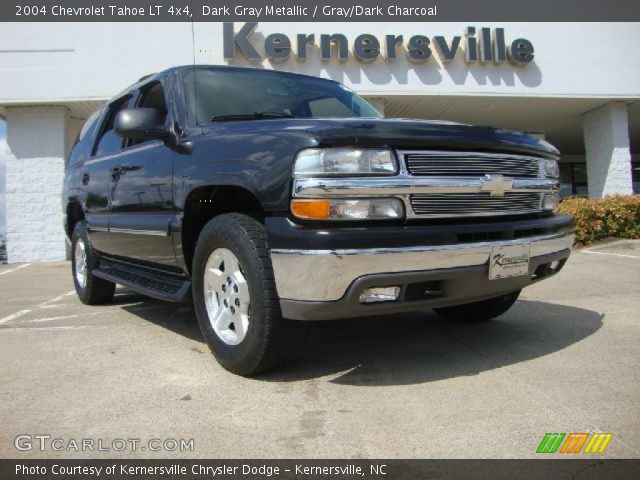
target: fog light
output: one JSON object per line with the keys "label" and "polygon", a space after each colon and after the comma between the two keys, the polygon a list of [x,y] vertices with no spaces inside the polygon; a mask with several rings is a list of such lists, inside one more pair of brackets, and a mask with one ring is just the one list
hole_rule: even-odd
{"label": "fog light", "polygon": [[400,286],[395,286],[393,287],[376,287],[365,289],[361,294],[359,298],[360,303],[371,303],[392,301],[397,300],[400,293]]}
{"label": "fog light", "polygon": [[556,273],[562,268],[565,262],[565,260],[557,260],[550,263],[549,268],[550,272],[555,274]]}
{"label": "fog light", "polygon": [[543,210],[552,210],[556,208],[558,206],[559,202],[559,194],[557,193],[548,193],[544,195],[543,206]]}

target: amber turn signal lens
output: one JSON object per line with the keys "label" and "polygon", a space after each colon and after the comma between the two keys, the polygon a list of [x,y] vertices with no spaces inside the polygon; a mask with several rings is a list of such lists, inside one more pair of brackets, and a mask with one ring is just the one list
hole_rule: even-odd
{"label": "amber turn signal lens", "polygon": [[313,219],[326,219],[329,217],[330,207],[330,202],[327,200],[291,200],[291,210],[294,215],[300,218]]}

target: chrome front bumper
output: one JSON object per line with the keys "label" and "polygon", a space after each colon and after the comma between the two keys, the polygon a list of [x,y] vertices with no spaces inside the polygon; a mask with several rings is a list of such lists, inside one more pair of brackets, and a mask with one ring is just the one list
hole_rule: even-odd
{"label": "chrome front bumper", "polygon": [[358,278],[373,274],[407,272],[426,272],[434,270],[450,269],[488,264],[491,247],[497,245],[531,244],[531,258],[547,255],[570,249],[574,239],[574,234],[563,232],[541,236],[521,238],[513,240],[399,248],[318,250],[272,249],[271,255],[277,289],[280,299],[315,302],[327,302],[336,301],[343,297],[350,285]]}

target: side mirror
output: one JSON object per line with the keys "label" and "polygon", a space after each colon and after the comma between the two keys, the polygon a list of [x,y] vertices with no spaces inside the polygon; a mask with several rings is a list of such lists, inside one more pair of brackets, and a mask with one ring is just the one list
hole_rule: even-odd
{"label": "side mirror", "polygon": [[134,108],[124,109],[118,112],[114,121],[114,130],[116,134],[124,138],[143,139],[158,139],[163,140],[170,136],[170,131],[163,125],[159,124],[158,117],[158,110],[151,108],[141,108]]}

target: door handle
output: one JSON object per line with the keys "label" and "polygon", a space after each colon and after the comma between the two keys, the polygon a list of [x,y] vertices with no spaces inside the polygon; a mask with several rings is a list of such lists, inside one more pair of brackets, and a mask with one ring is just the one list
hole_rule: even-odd
{"label": "door handle", "polygon": [[134,169],[133,168],[127,165],[117,165],[119,166],[112,167],[110,170],[111,175],[114,179],[130,170]]}
{"label": "door handle", "polygon": [[82,183],[84,186],[88,185],[90,180],[90,176],[88,173],[84,173],[82,176]]}

